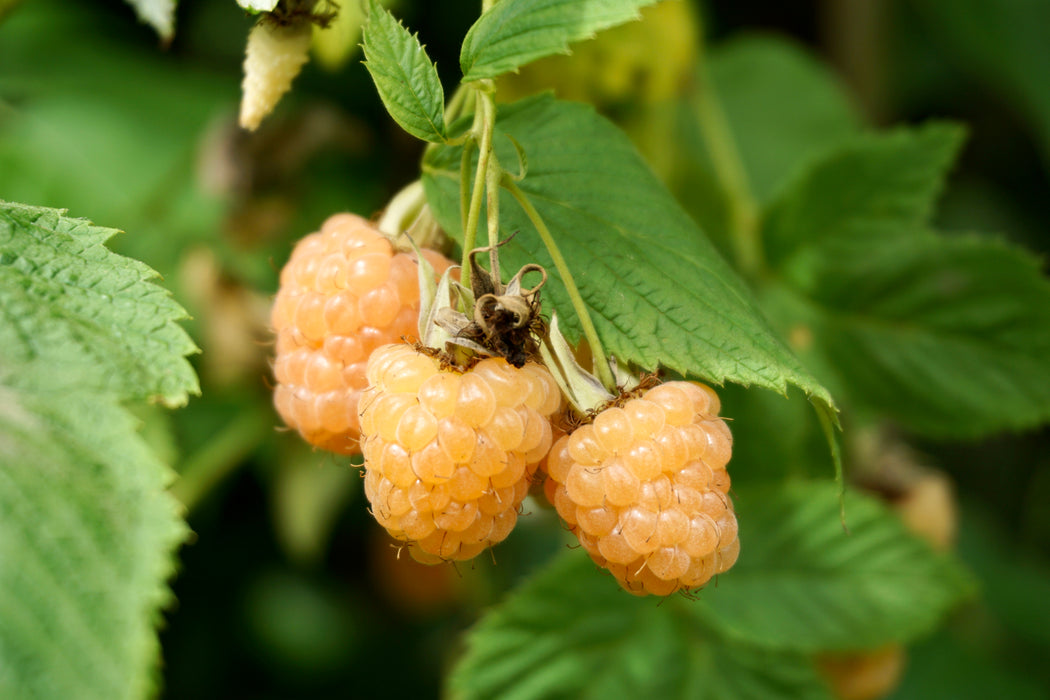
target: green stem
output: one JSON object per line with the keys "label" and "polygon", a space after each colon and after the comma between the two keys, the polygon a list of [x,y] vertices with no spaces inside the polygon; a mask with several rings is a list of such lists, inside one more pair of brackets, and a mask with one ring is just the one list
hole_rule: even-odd
{"label": "green stem", "polygon": [[759,212],[757,203],[751,191],[749,182],[722,106],[705,76],[698,87],[692,91],[692,102],[699,119],[701,134],[711,158],[713,168],[728,197],[730,234],[738,266],[747,276],[756,277],[762,271],[764,264],[759,231]]}
{"label": "green stem", "polygon": [[477,229],[481,205],[486,185],[490,159],[492,155],[492,138],[495,120],[494,102],[491,96],[491,80],[478,81],[478,90],[474,125],[473,129],[478,140],[479,154],[467,215],[464,224],[462,270],[463,281],[466,286],[470,287],[470,273],[469,256],[475,245]]}
{"label": "green stem", "polygon": [[504,175],[495,153],[492,153],[491,161],[488,165],[488,171],[485,175],[485,190],[487,194],[485,201],[485,206],[488,217],[488,269],[492,274],[492,280],[499,284],[501,280],[500,273],[500,258],[498,250],[500,239],[500,178]]}
{"label": "green stem", "polygon": [[[460,197],[460,221],[465,225],[468,215],[471,197],[471,167],[472,153],[476,143],[472,137],[466,141],[463,147],[461,156],[459,189]],[[469,286],[469,277],[468,268],[464,267],[463,282]],[[466,250],[466,236],[464,227],[464,250]]]}
{"label": "green stem", "polygon": [[490,271],[497,285],[501,280],[499,266],[497,246],[500,240],[499,219],[499,207],[500,183],[503,171],[499,164],[497,155],[493,152],[490,158],[490,162],[486,174],[486,190],[487,228],[490,263]]}
{"label": "green stem", "polygon": [[501,183],[512,195],[521,206],[537,231],[553,261],[579,319],[585,336],[591,348],[595,372],[604,386],[612,392],[616,392],[616,384],[604,350],[588,310],[575,282],[574,278],[551,233],[528,197],[509,176],[504,176]]}
{"label": "green stem", "polygon": [[169,490],[189,511],[193,510],[214,487],[235,470],[261,441],[273,418],[267,413],[255,410],[243,412],[225,426],[202,447],[183,462],[179,477]]}

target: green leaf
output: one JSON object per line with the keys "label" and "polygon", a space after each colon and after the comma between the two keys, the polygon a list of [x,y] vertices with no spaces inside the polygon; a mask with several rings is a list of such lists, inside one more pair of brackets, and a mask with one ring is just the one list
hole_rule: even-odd
{"label": "green leaf", "polygon": [[462,44],[460,62],[464,82],[496,77],[537,59],[557,53],[567,53],[569,43],[593,37],[596,32],[640,17],[638,9],[657,0],[502,0],[478,19],[468,32]]}
{"label": "green leaf", "polygon": [[197,350],[185,332],[176,322],[186,316],[167,291],[153,282],[156,274],[142,263],[113,254],[102,245],[117,231],[94,226],[85,220],[68,218],[58,210],[0,202],[0,385],[67,390],[76,388],[113,394],[123,398],[152,398],[171,406],[184,405],[190,393],[198,393],[197,377],[184,356]]}
{"label": "green leaf", "polygon": [[837,374],[845,396],[858,405],[879,410],[901,422],[909,430],[935,436],[975,437],[1006,429],[1024,429],[1050,421],[1050,287],[1037,258],[1002,241],[976,236],[948,237],[917,230],[910,238],[872,234],[872,240],[835,242],[810,255],[811,282],[805,289],[822,313],[814,331],[827,364]]}
{"label": "green leaf", "polygon": [[727,636],[776,649],[807,652],[856,650],[877,647],[892,641],[906,641],[932,629],[949,609],[972,592],[972,582],[959,565],[907,532],[901,520],[872,498],[847,493],[846,512],[848,532],[843,529],[839,516],[838,486],[830,482],[803,481],[737,496],[736,508],[740,524],[741,556],[735,566],[699,595],[706,616]]}
{"label": "green leaf", "polygon": [[798,177],[767,210],[763,228],[767,260],[773,268],[784,264],[787,258],[810,246],[818,245],[829,239],[849,235],[855,226],[876,224],[900,229],[924,223],[929,217],[936,196],[942,188],[946,171],[954,159],[962,141],[964,131],[955,125],[933,124],[914,130],[899,130],[883,135],[860,138],[816,163]]}
{"label": "green leaf", "polygon": [[386,108],[397,123],[409,133],[424,141],[443,143],[447,137],[444,119],[444,93],[435,65],[431,62],[419,41],[376,0],[370,0],[368,18],[363,29],[363,49],[366,60],[365,64],[373,79]]}
{"label": "green leaf", "polygon": [[[680,200],[724,253],[733,252],[732,198],[744,196],[755,201],[753,206],[764,206],[775,197],[797,171],[858,133],[861,123],[832,72],[801,47],[785,39],[766,35],[742,35],[713,46],[699,69],[700,80],[689,103],[685,105],[680,147],[683,153],[681,180],[675,188]],[[738,177],[740,192],[726,178]],[[719,129],[717,114],[721,114],[724,128]],[[714,150],[720,159],[716,169]]]}
{"label": "green leaf", "polygon": [[171,598],[165,583],[174,570],[174,551],[187,534],[177,503],[165,489],[173,474],[152,455],[136,432],[136,420],[119,404],[126,399],[154,398],[175,406],[197,391],[196,377],[184,356],[196,348],[175,322],[186,315],[152,279],[156,275],[144,265],[109,252],[103,244],[115,231],[66,217],[57,210],[0,202],[0,563],[0,696],[139,698],[150,694],[160,649],[155,632],[162,606]]}
{"label": "green leaf", "polygon": [[[980,579],[981,596],[974,606],[957,616],[934,636],[908,648],[909,661],[900,687],[891,697],[895,700],[913,700],[942,696],[964,700],[993,697],[1032,700],[1046,697],[1050,679],[1043,663],[1050,652],[1050,630],[1044,622],[1050,618],[1050,568],[1041,553],[992,518],[985,502],[962,502],[956,551]],[[1028,504],[1042,510],[1037,492],[1029,491]]]}
{"label": "green leaf", "polygon": [[[161,608],[171,600],[165,583],[174,570],[173,552],[188,534],[175,501],[164,489],[171,476],[135,433],[134,420],[110,398],[76,390],[33,391],[0,387],[0,563],[0,696],[11,698],[139,698],[151,695],[160,650],[155,631]],[[3,365],[12,361],[2,343]]]}
{"label": "green leaf", "polygon": [[642,697],[706,699],[823,698],[827,696],[806,657],[756,648],[718,637],[693,614],[694,603],[683,599],[634,598],[622,591],[610,577],[601,575],[588,557],[578,551],[565,553],[513,593],[504,603],[489,612],[469,634],[467,651],[450,676],[450,696],[460,700],[490,698],[521,700],[557,697],[579,698]]}
{"label": "green leaf", "polygon": [[800,46],[786,39],[767,36],[743,35],[716,46],[707,58],[710,85],[723,109],[753,196],[761,204],[767,203],[794,174],[807,163],[859,132],[860,120],[833,72]]}
{"label": "green leaf", "polygon": [[135,10],[140,20],[152,26],[163,40],[170,41],[174,34],[174,28],[176,0],[126,0]]}
{"label": "green leaf", "polygon": [[[516,154],[505,134],[513,137],[529,156],[529,172],[520,184],[554,235],[573,273],[607,351],[624,361],[651,369],[661,366],[718,383],[728,381],[765,387],[783,393],[793,383],[821,404],[831,405],[831,397],[772,333],[745,286],[643,162],[624,135],[586,105],[560,102],[545,96],[502,108],[497,125],[497,149],[501,162],[514,162]],[[513,242],[500,250],[506,271],[534,261],[544,266],[552,276],[544,291],[545,308],[557,310],[569,341],[580,338],[579,325],[550,258],[520,206],[506,194],[501,204],[502,236],[519,231]],[[460,235],[458,182],[459,148],[440,148],[429,154],[424,167],[424,182],[429,202],[444,230]]]}
{"label": "green leaf", "polygon": [[933,201],[962,136],[957,128],[935,125],[919,129],[863,138],[813,165],[769,208],[765,228],[770,262],[778,268],[777,291],[766,290],[763,299],[796,297],[782,306],[781,323],[803,329],[814,340],[811,354],[802,356],[820,377],[859,410],[891,415],[912,431],[938,436],[977,436],[1001,430],[1032,427],[1050,419],[1050,289],[1037,261],[1004,243],[984,238],[936,235],[925,229]]}

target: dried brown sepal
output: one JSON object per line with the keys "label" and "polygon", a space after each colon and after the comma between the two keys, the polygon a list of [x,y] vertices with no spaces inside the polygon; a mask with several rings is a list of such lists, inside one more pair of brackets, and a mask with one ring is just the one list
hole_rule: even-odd
{"label": "dried brown sepal", "polygon": [[[539,339],[546,333],[546,324],[540,314],[541,307],[539,295],[548,278],[546,270],[542,266],[531,264],[523,266],[505,286],[499,278],[498,264],[493,257],[495,249],[507,243],[508,239],[494,246],[476,248],[468,255],[471,267],[471,292],[475,300],[471,319],[461,315],[454,319],[446,313],[443,323],[450,329],[455,328],[451,344],[505,358],[511,365],[520,368],[528,361],[539,357]],[[486,270],[477,263],[477,255],[489,252],[494,267],[493,271]],[[542,277],[536,285],[526,288],[522,279],[529,273],[539,273]]]}

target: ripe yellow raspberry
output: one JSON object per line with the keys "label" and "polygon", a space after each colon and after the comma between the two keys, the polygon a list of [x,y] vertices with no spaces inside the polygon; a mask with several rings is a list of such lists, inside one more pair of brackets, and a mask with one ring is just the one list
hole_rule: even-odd
{"label": "ripe yellow raspberry", "polygon": [[[280,275],[280,287],[272,310],[271,323],[278,337],[274,370],[277,383],[274,396],[275,405],[282,418],[312,444],[339,454],[359,453],[358,398],[368,384],[365,374],[368,357],[376,347],[416,337],[419,308],[418,268],[413,255],[398,252],[372,224],[357,215],[343,213],[328,218],[319,231],[306,236],[297,245]],[[439,275],[453,263],[433,251],[422,252]]]}
{"label": "ripe yellow raspberry", "polygon": [[513,527],[536,465],[549,452],[552,434],[548,417],[560,408],[562,398],[557,385],[545,367],[529,362],[518,370],[502,358],[483,359],[467,371],[442,367],[441,361],[404,344],[384,346],[374,351],[366,369],[370,386],[361,396],[361,428],[365,467],[365,491],[377,520],[394,537],[410,544],[411,555],[426,563],[473,558],[487,547],[504,540]]}
{"label": "ripe yellow raspberry", "polygon": [[730,569],[739,554],[736,518],[728,492],[730,480],[725,467],[731,455],[732,437],[724,421],[718,417],[719,399],[709,387],[687,382],[667,382],[598,414],[591,423],[581,426],[553,446],[547,464],[549,483],[546,491],[561,516],[596,563],[611,571],[623,588],[637,595],[664,595],[705,585],[714,575]]}

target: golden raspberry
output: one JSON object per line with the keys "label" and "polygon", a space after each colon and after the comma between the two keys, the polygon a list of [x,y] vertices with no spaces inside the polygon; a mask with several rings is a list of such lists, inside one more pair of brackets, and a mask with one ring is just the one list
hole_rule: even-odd
{"label": "golden raspberry", "polygon": [[[369,221],[352,214],[335,214],[318,231],[300,240],[280,275],[280,285],[270,318],[277,337],[274,371],[277,384],[273,402],[284,421],[313,445],[341,454],[359,453],[358,398],[368,384],[364,371],[370,354],[378,346],[416,337],[419,308],[418,273],[414,256],[396,251],[390,243]],[[453,263],[433,251],[422,252],[439,275]]]}
{"label": "golden raspberry", "polygon": [[717,416],[720,406],[716,393],[706,386],[687,382],[667,382],[600,414],[554,444],[546,466],[551,483],[546,489],[560,515],[596,563],[611,571],[623,588],[637,595],[664,595],[705,585],[714,575],[730,569],[738,555],[737,521],[728,492],[730,480],[725,468],[731,454],[732,437],[724,421]]}
{"label": "golden raspberry", "polygon": [[411,554],[424,563],[472,558],[486,548],[505,539],[516,522],[518,508],[525,497],[536,465],[550,450],[552,435],[548,417],[561,406],[561,393],[547,369],[531,362],[518,370],[501,358],[484,359],[467,371],[441,367],[439,360],[403,344],[385,346],[374,351],[366,369],[370,385],[360,400],[362,443],[365,461],[365,491],[377,520],[394,537],[410,544]]}

